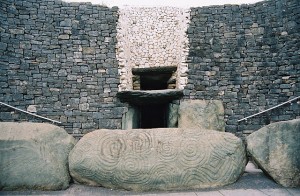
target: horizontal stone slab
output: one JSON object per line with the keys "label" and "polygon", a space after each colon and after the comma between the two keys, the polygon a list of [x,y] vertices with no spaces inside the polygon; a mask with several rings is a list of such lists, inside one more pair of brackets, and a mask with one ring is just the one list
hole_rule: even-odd
{"label": "horizontal stone slab", "polygon": [[145,90],[143,91],[139,90],[125,91],[121,91],[117,93],[117,97],[123,102],[126,102],[139,105],[148,104],[161,103],[165,103],[181,98],[183,95],[183,90],[166,89],[164,90]]}
{"label": "horizontal stone slab", "polygon": [[159,66],[161,67],[156,67],[140,68],[132,68],[132,73],[135,75],[149,75],[156,74],[171,73],[175,72],[177,69],[177,67],[175,66]]}
{"label": "horizontal stone slab", "polygon": [[246,155],[244,146],[241,140],[232,134],[228,133],[215,131],[199,130],[162,128],[158,129],[114,130],[98,130],[88,133],[79,141],[70,154],[69,159],[69,164],[70,172],[74,180],[83,184],[95,186],[102,186],[114,189],[122,189],[138,191],[161,190],[176,190],[205,188],[223,186],[235,182],[243,172],[246,164]]}

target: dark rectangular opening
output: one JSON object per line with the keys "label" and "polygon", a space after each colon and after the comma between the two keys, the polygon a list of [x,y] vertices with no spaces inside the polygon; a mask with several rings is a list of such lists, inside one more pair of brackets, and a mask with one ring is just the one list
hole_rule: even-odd
{"label": "dark rectangular opening", "polygon": [[133,84],[133,90],[156,90],[171,89],[175,89],[176,87],[176,73],[177,67],[171,66],[157,66],[159,67],[138,68],[132,68],[132,72],[133,76],[132,78]]}
{"label": "dark rectangular opening", "polygon": [[170,79],[171,75],[172,74],[156,74],[154,75],[151,74],[147,75],[141,75],[140,78],[140,84],[141,90],[158,90],[167,89],[168,87],[168,80]]}
{"label": "dark rectangular opening", "polygon": [[163,128],[167,127],[167,114],[168,104],[151,104],[149,105],[144,105],[140,107],[140,127],[138,128]]}
{"label": "dark rectangular opening", "polygon": [[134,104],[129,107],[127,112],[123,115],[122,120],[122,129],[140,129],[163,128],[171,128],[178,127],[178,110],[179,104],[175,102],[171,102],[167,103],[165,102],[163,103],[151,103],[147,104],[137,105]]}

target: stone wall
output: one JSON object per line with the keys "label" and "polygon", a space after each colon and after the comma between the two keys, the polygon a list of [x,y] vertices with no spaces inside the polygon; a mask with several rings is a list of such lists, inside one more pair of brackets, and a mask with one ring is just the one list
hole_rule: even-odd
{"label": "stone wall", "polygon": [[[0,2],[0,87],[0,101],[22,109],[31,111],[43,116],[63,122],[62,126],[70,133],[78,133],[101,128],[121,128],[121,116],[126,109],[123,104],[119,103],[115,96],[118,91],[119,78],[118,73],[118,64],[116,58],[116,28],[118,16],[118,9],[86,3],[67,3],[57,0],[47,0],[43,1],[35,0],[8,0]],[[22,120],[41,121],[35,118],[13,111],[1,106],[0,121]]]}
{"label": "stone wall", "polygon": [[187,77],[186,73],[187,69],[186,59],[188,54],[188,39],[186,33],[189,20],[189,10],[180,8],[168,7],[150,7],[144,8],[134,7],[120,9],[120,18],[118,24],[118,39],[117,56],[119,61],[120,83],[120,90],[132,90],[132,75],[131,68],[140,68],[157,67],[172,66],[177,67],[176,77],[177,79],[177,89],[183,89],[187,82]]}
{"label": "stone wall", "polygon": [[[130,8],[120,11],[115,7],[111,8],[87,3],[66,3],[59,0],[7,0],[0,3],[0,101],[62,122],[62,126],[70,133],[85,133],[99,128],[120,129],[123,114],[128,110],[127,104],[120,103],[116,96],[118,91],[131,88],[131,68],[157,66],[162,62],[164,66],[178,66],[177,88],[184,88],[184,99],[217,99],[223,101],[225,110],[226,131],[239,134],[251,132],[270,122],[299,118],[300,108],[296,102],[238,124],[239,119],[276,105],[300,95],[300,24],[300,2],[296,0],[278,0],[261,2],[250,5],[229,5],[191,8],[188,14],[185,9],[169,8]],[[0,106],[0,121],[42,121],[36,118]],[[158,34],[150,32],[161,31],[162,38],[155,38]]]}
{"label": "stone wall", "polygon": [[262,126],[271,122],[300,118],[300,107],[296,102],[289,104],[260,116],[238,123],[239,119],[279,104],[300,95],[300,26],[299,22],[300,12],[300,2],[296,0],[276,0],[261,2],[251,5],[231,5],[191,8],[191,20],[188,32],[190,46],[188,84],[185,89],[185,99],[218,99],[223,101],[225,108],[226,130],[230,132],[247,133],[251,130],[256,130]]}

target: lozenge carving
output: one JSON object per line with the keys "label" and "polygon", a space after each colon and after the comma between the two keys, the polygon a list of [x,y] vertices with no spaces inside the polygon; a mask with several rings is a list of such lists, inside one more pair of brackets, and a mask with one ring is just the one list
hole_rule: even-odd
{"label": "lozenge carving", "polygon": [[225,133],[214,131],[189,130],[173,128],[173,129],[167,128],[165,129],[131,130],[98,130],[85,135],[78,143],[70,154],[69,158],[70,170],[71,174],[76,181],[85,184],[98,186],[102,186],[115,189],[124,189],[137,191],[160,190],[171,190],[201,188],[221,186],[235,182],[244,170],[246,162],[245,150],[241,140],[230,133]]}

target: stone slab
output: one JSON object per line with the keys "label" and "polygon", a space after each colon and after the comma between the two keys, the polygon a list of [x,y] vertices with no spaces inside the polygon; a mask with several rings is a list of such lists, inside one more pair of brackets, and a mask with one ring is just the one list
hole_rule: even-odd
{"label": "stone slab", "polygon": [[117,93],[117,96],[122,102],[126,102],[131,103],[135,105],[156,104],[163,103],[167,103],[180,98],[184,95],[182,90],[172,89],[166,89],[164,90],[139,90],[125,91],[121,91]]}
{"label": "stone slab", "polygon": [[164,128],[166,129],[120,130],[99,130],[86,134],[77,144],[71,152],[69,157],[70,171],[73,178],[79,183],[95,186],[101,186],[114,189],[123,189],[137,191],[164,190],[178,190],[217,187],[233,183],[241,176],[245,168],[246,162],[246,156],[244,146],[241,140],[232,134],[215,131],[196,130],[172,128]]}
{"label": "stone slab", "polygon": [[221,131],[225,131],[224,112],[224,108],[222,102],[218,100],[183,100],[185,101],[181,101],[178,114],[179,114],[178,121],[178,127],[181,128],[196,128]]}

